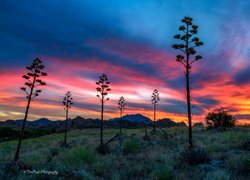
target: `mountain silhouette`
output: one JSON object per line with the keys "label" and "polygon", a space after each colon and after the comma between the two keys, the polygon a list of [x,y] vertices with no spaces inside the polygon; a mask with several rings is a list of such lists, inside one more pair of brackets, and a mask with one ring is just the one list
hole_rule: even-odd
{"label": "mountain silhouette", "polygon": [[161,127],[168,127],[181,126],[185,126],[187,125],[183,122],[178,122],[180,123],[175,122],[172,120],[168,118],[164,118],[162,119],[158,119],[160,120],[156,121],[156,124]]}
{"label": "mountain silhouette", "polygon": [[114,122],[121,121],[119,120],[126,121],[133,123],[140,123],[149,124],[153,121],[151,119],[147,117],[140,114],[133,114],[129,115],[126,115],[121,118],[117,118],[111,119],[109,121]]}
{"label": "mountain silhouette", "polygon": [[[143,115],[139,114],[129,114],[131,115],[126,115],[121,118],[122,122],[124,128],[138,127],[142,127],[146,124],[151,124],[152,120],[149,118]],[[42,118],[32,121],[26,121],[27,128],[33,128],[31,129],[42,128],[47,128],[45,127],[51,128],[53,127],[57,129],[62,129],[64,125],[65,121],[63,120],[50,120],[46,118]],[[100,119],[96,119],[88,118],[86,119],[83,117],[78,116],[78,117],[71,119],[69,118],[68,122],[71,127],[78,128],[99,128],[100,126]],[[160,127],[166,127],[181,126],[185,126],[187,125],[183,122],[177,123],[172,120],[168,118],[164,118],[157,121],[156,120],[156,125]],[[6,120],[8,121],[4,121],[0,122],[0,126],[6,126],[19,128],[22,126],[23,120]],[[112,118],[114,119],[105,120],[104,122],[104,126],[107,127],[119,127],[119,124],[120,118]]]}
{"label": "mountain silhouette", "polygon": [[[53,120],[53,121],[46,118],[42,118],[32,121],[26,121],[26,124],[29,125],[45,126],[46,126],[60,122],[63,122],[60,120]],[[23,121],[24,120],[8,120],[4,122],[2,122],[2,124],[9,125],[22,125]]]}

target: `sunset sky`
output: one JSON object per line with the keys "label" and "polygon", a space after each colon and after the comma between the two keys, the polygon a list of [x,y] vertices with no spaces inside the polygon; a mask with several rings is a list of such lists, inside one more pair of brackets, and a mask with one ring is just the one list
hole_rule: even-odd
{"label": "sunset sky", "polygon": [[202,60],[194,64],[191,76],[193,115],[194,122],[203,121],[208,112],[217,109],[224,109],[235,115],[241,124],[250,124],[250,10],[250,1],[246,0],[237,1],[233,0],[192,0],[188,1],[164,0],[42,0],[38,1],[30,0],[2,0],[0,4],[0,81],[0,121],[10,119],[23,119],[26,103],[25,95],[20,89],[24,82],[22,75],[26,73],[25,66],[29,65],[35,57],[39,57],[44,63],[48,76],[42,79],[47,83],[47,87],[42,87],[42,94],[32,102],[29,117],[30,121],[43,117],[55,120],[64,118],[65,113],[61,102],[64,94],[68,91],[72,92],[75,104],[70,113],[70,117],[80,116],[94,118],[99,118],[100,103],[96,95],[95,84],[100,74],[106,73],[111,83],[110,101],[105,104],[105,119],[113,118],[118,116],[117,102],[120,96],[124,96],[127,104],[125,114],[140,113],[151,118],[153,116],[151,100],[151,95],[154,89],[158,89],[160,94],[160,100],[157,114],[158,118],[168,117],[176,121],[186,121],[186,110],[184,68],[174,59],[178,51],[171,48],[172,44],[177,42],[173,38],[181,24],[180,20],[185,16],[191,16],[199,27],[198,35],[205,45],[196,50],[203,56]]}

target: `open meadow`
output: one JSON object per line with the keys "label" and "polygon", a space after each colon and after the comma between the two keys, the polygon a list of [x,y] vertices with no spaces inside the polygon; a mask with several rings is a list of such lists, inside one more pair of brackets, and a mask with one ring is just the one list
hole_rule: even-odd
{"label": "open meadow", "polygon": [[[185,162],[185,158],[181,158],[187,144],[187,127],[173,127],[164,129],[174,137],[165,136],[162,132],[158,130],[154,133],[149,129],[148,135],[151,140],[143,140],[144,133],[144,129],[123,129],[123,135],[119,140],[109,143],[110,151],[107,155],[101,155],[96,152],[96,148],[99,142],[99,129],[72,130],[68,132],[68,147],[60,147],[63,140],[64,133],[48,135],[24,140],[20,155],[20,159],[29,170],[18,171],[12,170],[6,174],[6,166],[13,158],[15,151],[17,141],[9,141],[0,143],[0,167],[1,179],[63,179],[67,178],[74,179],[142,179],[208,179],[212,180],[219,179],[249,179],[250,175],[250,158],[249,147],[250,127],[237,127],[229,129],[225,131],[207,130],[203,127],[194,127],[193,133],[194,137],[194,145],[204,149],[208,154],[208,161],[200,164],[195,164],[191,165]],[[105,142],[117,134],[118,129],[105,129]],[[193,153],[194,158],[201,155]]]}

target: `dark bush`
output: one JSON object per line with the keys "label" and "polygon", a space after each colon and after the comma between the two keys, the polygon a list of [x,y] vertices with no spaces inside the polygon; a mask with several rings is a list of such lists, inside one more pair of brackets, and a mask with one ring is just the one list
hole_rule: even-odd
{"label": "dark bush", "polygon": [[157,177],[158,180],[169,180],[174,179],[173,170],[173,168],[167,166],[156,170],[157,171],[153,174]]}
{"label": "dark bush", "polygon": [[228,112],[224,111],[220,111],[216,112],[209,112],[205,119],[206,121],[207,126],[208,124],[208,128],[214,128],[233,127],[235,124],[236,119],[230,114]]}
{"label": "dark bush", "polygon": [[7,176],[15,176],[20,172],[24,172],[26,170],[31,170],[32,168],[32,167],[28,165],[21,161],[16,161],[18,162],[12,161],[10,162],[5,164],[4,168],[4,172],[6,175]]}
{"label": "dark bush", "polygon": [[148,141],[150,141],[150,137],[148,136],[143,136],[143,140]]}
{"label": "dark bush", "polygon": [[10,127],[0,127],[0,137],[3,138],[15,138],[19,136],[21,134],[19,134],[18,130],[14,129]]}
{"label": "dark bush", "polygon": [[[11,127],[6,126],[4,127],[0,127],[0,142],[5,141],[17,139],[20,135],[20,131],[18,129]],[[44,128],[42,129],[26,129],[24,132],[24,139],[28,138],[37,137],[50,134],[55,133],[55,128]]]}
{"label": "dark bush", "polygon": [[244,141],[243,144],[243,149],[250,151],[250,139],[248,139]]}
{"label": "dark bush", "polygon": [[110,152],[110,147],[108,145],[104,144],[102,146],[100,145],[98,146],[96,150],[97,150],[98,153],[103,155],[111,153]]}
{"label": "dark bush", "polygon": [[192,147],[194,148],[185,148],[185,149],[181,154],[181,155],[180,159],[182,163],[187,163],[191,165],[197,165],[202,163],[206,163],[210,162],[210,158],[208,152],[201,148],[197,147]]}
{"label": "dark bush", "polygon": [[250,173],[250,155],[248,156],[244,159],[242,163],[243,167],[243,172],[246,173]]}
{"label": "dark bush", "polygon": [[51,148],[50,151],[51,155],[53,156],[57,156],[59,153],[59,149],[55,148]]}
{"label": "dark bush", "polygon": [[79,160],[84,161],[84,163],[89,164],[93,164],[96,160],[97,159],[96,152],[90,149],[85,149],[79,146],[75,147],[74,146],[72,153],[73,151],[74,157],[75,159],[76,157],[76,161],[77,160],[81,159]]}
{"label": "dark bush", "polygon": [[132,139],[128,141],[124,144],[124,152],[125,154],[130,153],[134,153],[138,151],[139,151],[140,147],[140,145],[139,141],[135,139]]}

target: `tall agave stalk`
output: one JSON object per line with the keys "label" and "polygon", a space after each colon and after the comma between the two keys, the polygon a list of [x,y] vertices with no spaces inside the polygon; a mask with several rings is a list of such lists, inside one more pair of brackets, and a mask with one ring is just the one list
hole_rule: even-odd
{"label": "tall agave stalk", "polygon": [[156,107],[158,104],[159,99],[160,101],[159,94],[159,93],[157,89],[156,88],[153,92],[151,97],[152,97],[151,101],[153,105],[154,115],[154,120],[153,118],[154,123],[153,127],[153,131],[155,131],[155,127],[156,123],[155,125],[156,121]]}
{"label": "tall agave stalk", "polygon": [[68,91],[65,95],[65,96],[62,102],[63,102],[65,112],[66,112],[65,127],[65,135],[63,145],[66,145],[67,141],[67,133],[68,129],[68,125],[67,121],[68,123],[68,118],[69,110],[73,104],[72,100],[73,102],[72,94],[69,92]]}
{"label": "tall agave stalk", "polygon": [[179,27],[180,34],[177,34],[173,37],[181,42],[178,44],[174,44],[172,47],[182,52],[176,56],[176,61],[182,64],[185,68],[186,89],[187,110],[188,114],[188,134],[189,140],[188,140],[190,148],[194,147],[193,146],[192,135],[192,118],[191,105],[190,84],[190,75],[193,62],[194,63],[202,59],[202,56],[198,55],[196,55],[196,51],[195,48],[203,45],[203,43],[196,35],[198,32],[198,26],[193,24],[193,19],[190,17],[185,17],[180,21],[184,24]]}
{"label": "tall agave stalk", "polygon": [[121,96],[118,102],[118,108],[120,111],[120,116],[119,125],[120,133],[122,133],[122,119],[124,110],[126,105],[125,100],[123,96]]}
{"label": "tall agave stalk", "polygon": [[44,69],[44,65],[42,65],[42,61],[40,59],[36,58],[31,65],[26,67],[27,71],[28,69],[28,74],[21,76],[26,80],[25,85],[27,87],[20,87],[22,88],[20,89],[26,93],[27,103],[25,114],[23,121],[23,122],[19,139],[17,147],[15,154],[14,160],[16,163],[19,159],[19,155],[22,141],[24,134],[25,127],[28,115],[31,102],[31,101],[41,93],[41,90],[37,89],[35,89],[39,86],[44,86],[47,84],[40,79],[40,78],[47,75],[48,74],[42,71]]}
{"label": "tall agave stalk", "polygon": [[103,139],[103,124],[104,122],[103,123],[104,118],[103,120],[104,112],[104,103],[110,99],[105,97],[107,96],[109,91],[111,91],[110,87],[109,89],[110,83],[108,80],[107,75],[103,74],[99,77],[99,81],[96,82],[96,84],[98,87],[96,89],[99,94],[97,96],[101,102],[101,118],[100,135],[100,149],[102,150],[104,146]]}

